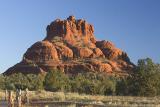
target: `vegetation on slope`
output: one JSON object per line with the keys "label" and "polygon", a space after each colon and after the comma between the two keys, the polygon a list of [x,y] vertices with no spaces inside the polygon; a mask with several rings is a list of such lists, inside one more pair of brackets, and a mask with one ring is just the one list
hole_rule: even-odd
{"label": "vegetation on slope", "polygon": [[148,59],[143,59],[138,61],[138,64],[133,73],[129,76],[125,78],[116,77],[112,77],[105,74],[101,74],[89,72],[72,76],[68,75],[66,75],[62,72],[56,70],[50,71],[45,75],[41,75],[29,74],[25,75],[20,73],[11,75],[9,76],[5,76],[1,75],[0,78],[0,89],[6,89],[10,90],[23,89],[27,88],[30,90],[44,90],[56,92],[57,91],[69,92],[73,92],[84,93],[93,95],[97,94],[102,95],[122,95],[143,96],[155,96],[160,95],[160,66],[159,64],[155,64],[151,59],[147,58]]}

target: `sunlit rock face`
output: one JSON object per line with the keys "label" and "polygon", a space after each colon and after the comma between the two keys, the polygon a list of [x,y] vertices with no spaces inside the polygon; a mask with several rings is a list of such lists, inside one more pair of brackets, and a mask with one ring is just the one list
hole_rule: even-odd
{"label": "sunlit rock face", "polygon": [[85,72],[99,72],[99,73],[103,72],[111,75],[114,74],[121,75],[125,75],[131,72],[134,66],[130,61],[130,60],[126,53],[119,49],[111,42],[103,40],[101,41],[97,41],[94,34],[94,26],[88,23],[84,20],[80,19],[77,20],[74,16],[70,16],[65,20],[57,19],[47,26],[46,31],[47,29],[47,35],[44,39],[44,40],[37,42],[30,47],[26,52],[23,57],[21,62],[12,67],[7,70],[4,74],[8,75],[19,72],[26,74],[29,73],[44,73],[49,71],[53,69],[59,69],[63,72],[70,74],[75,74]]}

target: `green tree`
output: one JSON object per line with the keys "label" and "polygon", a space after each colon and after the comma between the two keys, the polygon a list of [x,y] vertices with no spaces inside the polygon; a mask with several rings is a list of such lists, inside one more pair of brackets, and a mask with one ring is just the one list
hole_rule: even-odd
{"label": "green tree", "polygon": [[44,84],[45,89],[51,91],[70,91],[70,87],[69,82],[70,84],[68,76],[62,72],[57,70],[52,70],[54,71],[50,71],[46,74]]}
{"label": "green tree", "polygon": [[112,78],[107,76],[107,75],[95,73],[89,72],[83,74],[81,73],[79,74],[74,77],[74,78],[72,77],[71,85],[72,87],[72,91],[75,92],[90,94],[94,95],[95,94],[110,95],[115,93],[116,85],[116,81]]}
{"label": "green tree", "polygon": [[44,79],[45,76],[42,74],[34,75],[36,74],[29,74],[25,76],[27,76],[27,80],[28,80],[30,84],[26,87],[29,88],[31,90],[40,90],[44,89],[43,85]]}
{"label": "green tree", "polygon": [[1,73],[0,78],[0,89],[3,89],[4,91],[5,87],[5,78]]}
{"label": "green tree", "polygon": [[[13,74],[9,76],[6,76],[6,85],[7,87],[5,88],[9,88],[11,85],[12,87],[12,89],[23,89],[28,88],[26,87],[30,84],[27,79],[26,76],[25,76],[21,73],[16,73],[18,74]],[[9,87],[8,86],[9,84]]]}
{"label": "green tree", "polygon": [[138,65],[133,75],[132,84],[133,86],[132,85],[133,90],[132,90],[136,95],[145,96],[155,96],[159,94],[160,86],[160,67],[159,65],[154,63],[150,58],[145,58],[147,59],[143,59],[138,61]]}
{"label": "green tree", "polygon": [[[27,88],[30,90],[36,90],[43,89],[43,87],[44,75],[40,74],[39,75],[33,74],[28,74],[16,73],[18,74],[14,74],[7,76],[2,77],[4,78],[4,82],[1,82],[0,82],[4,88],[2,89],[7,89],[12,90],[21,89],[23,90]],[[1,81],[1,78],[0,80]]]}

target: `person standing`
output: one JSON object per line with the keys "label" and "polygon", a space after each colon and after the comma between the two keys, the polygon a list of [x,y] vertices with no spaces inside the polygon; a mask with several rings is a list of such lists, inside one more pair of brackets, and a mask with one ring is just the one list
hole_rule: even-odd
{"label": "person standing", "polygon": [[29,94],[28,96],[29,92],[28,94],[28,88],[26,88],[25,93],[25,102],[28,106],[29,102]]}
{"label": "person standing", "polygon": [[17,88],[16,95],[16,99],[18,107],[21,107],[22,101],[21,102],[21,97],[22,93],[21,92],[21,88],[19,91]]}
{"label": "person standing", "polygon": [[22,102],[21,97],[22,93],[20,88],[18,96],[18,107],[21,107]]}
{"label": "person standing", "polygon": [[13,92],[11,91],[9,91],[8,100],[8,107],[14,107],[14,101]]}
{"label": "person standing", "polygon": [[7,101],[8,92],[6,88],[5,93],[5,101]]}

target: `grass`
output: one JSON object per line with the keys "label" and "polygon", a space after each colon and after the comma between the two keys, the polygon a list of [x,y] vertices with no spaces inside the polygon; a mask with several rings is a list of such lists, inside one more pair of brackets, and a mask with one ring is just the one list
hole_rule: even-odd
{"label": "grass", "polygon": [[[86,104],[94,104],[105,105],[116,106],[120,106],[120,105],[129,107],[131,106],[136,107],[134,106],[151,107],[160,107],[160,97],[142,97],[124,96],[106,96],[94,95],[90,95],[74,93],[55,92],[39,91],[29,91],[29,99],[32,101],[49,102],[70,102]],[[0,91],[0,100],[5,98],[5,91]],[[21,93],[23,94],[23,92]],[[22,96],[23,99],[23,95]]]}

